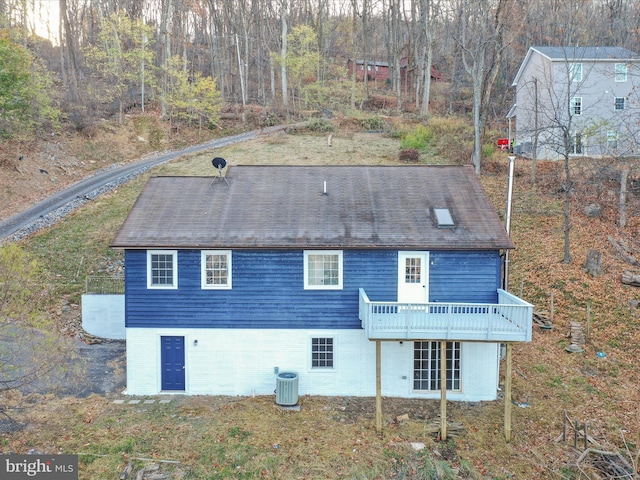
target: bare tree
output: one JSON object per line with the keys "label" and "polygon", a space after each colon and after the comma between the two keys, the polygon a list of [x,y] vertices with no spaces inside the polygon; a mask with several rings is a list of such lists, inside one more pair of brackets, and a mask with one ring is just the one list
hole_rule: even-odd
{"label": "bare tree", "polygon": [[284,60],[287,55],[287,39],[288,35],[287,14],[287,0],[281,0],[281,46],[280,55],[282,60],[281,67],[281,89],[283,106],[287,109],[289,105],[288,98],[288,92],[287,69]]}
{"label": "bare tree", "polygon": [[459,12],[461,28],[457,35],[457,41],[461,47],[463,64],[471,80],[473,95],[474,146],[471,161],[477,173],[481,172],[482,146],[483,134],[489,112],[489,105],[493,89],[507,44],[506,38],[513,0],[499,0],[492,8],[492,3],[485,0],[462,0]]}
{"label": "bare tree", "polygon": [[433,48],[435,41],[435,20],[439,13],[440,7],[438,0],[419,0],[419,9],[422,28],[421,32],[423,49],[420,59],[420,76],[422,85],[422,96],[420,113],[424,116],[428,115],[431,86],[431,71],[433,63]]}
{"label": "bare tree", "polygon": [[78,58],[79,54],[77,40],[79,33],[76,29],[78,22],[72,21],[77,19],[74,14],[77,10],[72,10],[66,0],[59,0],[60,16],[60,29],[59,34],[61,45],[62,67],[63,79],[71,101],[77,103],[80,99],[79,91],[80,73],[80,67]]}
{"label": "bare tree", "polygon": [[57,339],[51,326],[47,324],[44,312],[44,303],[46,299],[46,292],[42,288],[43,273],[37,263],[17,246],[9,244],[0,247],[0,341],[2,345],[0,352],[0,392],[22,388],[38,381],[42,381],[54,370],[63,365],[62,359],[65,354],[64,344]]}

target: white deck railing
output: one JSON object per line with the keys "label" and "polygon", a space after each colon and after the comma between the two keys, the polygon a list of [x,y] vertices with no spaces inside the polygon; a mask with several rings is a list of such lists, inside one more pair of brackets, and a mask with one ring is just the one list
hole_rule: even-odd
{"label": "white deck railing", "polygon": [[422,303],[376,302],[370,300],[363,289],[359,289],[359,314],[362,326],[370,340],[447,340],[500,342],[504,341],[523,342],[531,341],[533,306],[514,295],[502,290],[498,290],[498,304],[462,303],[442,303],[438,302]]}

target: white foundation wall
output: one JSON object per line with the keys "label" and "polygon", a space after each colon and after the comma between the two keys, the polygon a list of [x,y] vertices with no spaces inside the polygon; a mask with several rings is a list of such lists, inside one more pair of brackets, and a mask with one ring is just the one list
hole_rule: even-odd
{"label": "white foundation wall", "polygon": [[[153,395],[161,393],[161,373],[160,340],[162,336],[183,336],[185,340],[185,391],[173,392],[194,395],[266,395],[275,393],[277,372],[294,372],[298,374],[298,395],[347,396],[375,396],[375,342],[369,341],[362,330],[271,330],[215,329],[153,329],[127,328],[127,395]],[[462,388],[460,392],[446,392],[449,400],[475,401],[494,400],[497,393],[498,371],[498,343],[463,343],[461,354],[461,378]],[[440,398],[440,392],[414,392],[412,388],[413,368],[413,342],[382,342],[382,395],[395,397]],[[334,337],[334,369],[311,369],[311,337]]]}
{"label": "white foundation wall", "polygon": [[125,325],[125,299],[124,295],[110,294],[83,294],[81,298],[82,326],[85,331],[93,335],[104,338],[121,340],[126,338]]}

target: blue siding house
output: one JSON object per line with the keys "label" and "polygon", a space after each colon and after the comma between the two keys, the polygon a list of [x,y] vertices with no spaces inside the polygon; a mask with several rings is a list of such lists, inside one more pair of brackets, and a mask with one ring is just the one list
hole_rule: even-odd
{"label": "blue siding house", "polygon": [[[127,351],[127,393],[137,395],[169,393],[228,395],[273,394],[279,372],[296,372],[300,394],[375,396],[378,381],[385,396],[438,398],[444,385],[449,400],[493,400],[497,397],[501,343],[531,341],[531,305],[501,289],[503,252],[514,247],[472,168],[453,166],[230,166],[223,181],[217,177],[154,177],[148,181],[111,246],[125,250],[125,316]],[[446,382],[441,384],[441,360],[446,363]]]}

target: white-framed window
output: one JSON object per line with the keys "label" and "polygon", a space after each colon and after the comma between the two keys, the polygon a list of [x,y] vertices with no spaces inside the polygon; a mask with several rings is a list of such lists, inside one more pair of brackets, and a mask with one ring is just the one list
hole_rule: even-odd
{"label": "white-framed window", "polygon": [[311,337],[311,369],[335,369],[335,338],[331,337]]}
{"label": "white-framed window", "polygon": [[232,252],[229,250],[203,250],[201,253],[201,288],[206,289],[232,289]]}
{"label": "white-framed window", "polygon": [[615,81],[618,82],[627,82],[628,68],[627,64],[623,63],[616,63],[615,66]]}
{"label": "white-framed window", "polygon": [[582,97],[572,97],[570,100],[570,114],[573,115],[582,115]]}
{"label": "white-framed window", "polygon": [[147,287],[150,289],[178,289],[178,280],[177,250],[147,250]]}
{"label": "white-framed window", "polygon": [[304,289],[343,289],[343,252],[331,250],[323,251],[320,250],[316,251],[311,250],[304,252]]}
{"label": "white-framed window", "polygon": [[616,150],[618,147],[618,132],[616,131],[607,131],[607,145],[608,149],[612,150]]}
{"label": "white-framed window", "polygon": [[569,74],[571,82],[580,82],[582,81],[583,73],[583,64],[581,63],[571,63],[569,66]]}
{"label": "white-framed window", "polygon": [[625,108],[625,97],[615,97],[614,104],[614,109],[617,110],[624,110]]}
{"label": "white-framed window", "polygon": [[[440,378],[441,371],[440,367],[441,363],[441,342],[437,341],[425,341],[421,342],[414,342],[413,388],[416,391],[438,391],[441,387]],[[461,389],[461,342],[446,342],[446,390],[457,391]]]}
{"label": "white-framed window", "polygon": [[572,142],[571,147],[570,154],[583,154],[583,137],[581,133],[575,133],[571,138]]}

